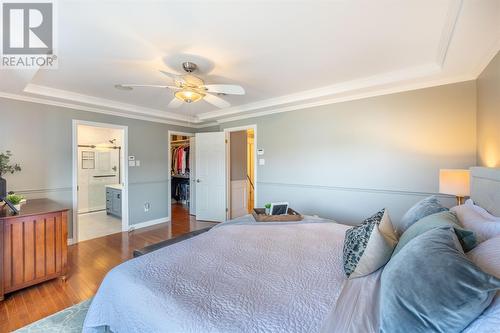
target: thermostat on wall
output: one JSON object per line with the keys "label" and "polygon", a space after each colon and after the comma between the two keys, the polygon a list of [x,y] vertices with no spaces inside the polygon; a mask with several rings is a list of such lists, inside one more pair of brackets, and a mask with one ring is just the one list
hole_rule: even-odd
{"label": "thermostat on wall", "polygon": [[135,161],[135,156],[128,156],[128,160],[131,161]]}
{"label": "thermostat on wall", "polygon": [[264,149],[258,149],[257,151],[257,155],[264,155]]}

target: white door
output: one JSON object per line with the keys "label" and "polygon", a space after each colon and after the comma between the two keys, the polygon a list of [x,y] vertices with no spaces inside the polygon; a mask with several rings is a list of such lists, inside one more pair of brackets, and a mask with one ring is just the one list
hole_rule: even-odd
{"label": "white door", "polygon": [[190,152],[189,158],[190,174],[190,186],[189,211],[191,215],[196,215],[196,184],[195,180],[196,180],[195,174],[196,170],[196,164],[195,153],[196,149],[195,142],[195,137],[191,137],[189,140]]}
{"label": "white door", "polygon": [[200,220],[222,222],[226,220],[226,153],[225,132],[214,132],[212,133],[196,133],[196,148],[195,153],[196,159],[195,163],[196,167],[195,171],[196,175],[196,219]]}

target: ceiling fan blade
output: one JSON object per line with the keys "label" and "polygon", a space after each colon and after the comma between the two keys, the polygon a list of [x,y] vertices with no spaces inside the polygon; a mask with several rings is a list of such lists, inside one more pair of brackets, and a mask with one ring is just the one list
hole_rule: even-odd
{"label": "ceiling fan blade", "polygon": [[206,84],[208,85],[204,85],[204,86],[207,91],[207,92],[214,93],[221,93],[231,95],[242,95],[246,94],[244,88],[238,85],[222,84]]}
{"label": "ceiling fan blade", "polygon": [[168,105],[169,108],[176,108],[180,107],[183,103],[183,101],[179,100],[180,99],[174,97]]}
{"label": "ceiling fan blade", "polygon": [[184,80],[182,76],[177,74],[170,73],[162,70],[160,70],[160,72],[170,78],[175,81],[184,82]]}
{"label": "ceiling fan blade", "polygon": [[180,89],[179,87],[167,85],[155,85],[137,84],[119,84],[115,85],[118,89],[118,87],[129,88],[143,87],[158,88],[164,88],[173,89],[177,90]]}
{"label": "ceiling fan blade", "polygon": [[204,96],[204,100],[213,105],[219,108],[226,108],[230,106],[231,104],[223,99],[217,96],[209,94],[207,94]]}

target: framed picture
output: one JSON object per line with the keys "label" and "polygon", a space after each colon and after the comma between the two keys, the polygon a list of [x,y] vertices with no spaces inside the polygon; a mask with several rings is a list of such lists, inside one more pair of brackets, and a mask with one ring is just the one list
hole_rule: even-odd
{"label": "framed picture", "polygon": [[281,202],[277,203],[271,203],[270,214],[271,215],[286,215],[288,212],[289,203],[287,202]]}

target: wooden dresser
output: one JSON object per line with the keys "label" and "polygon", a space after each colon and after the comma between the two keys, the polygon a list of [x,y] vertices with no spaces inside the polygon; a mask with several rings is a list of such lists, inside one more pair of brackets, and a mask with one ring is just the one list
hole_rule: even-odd
{"label": "wooden dresser", "polygon": [[67,240],[67,224],[68,210],[55,202],[47,199],[33,199],[22,205],[19,215],[13,215],[8,206],[0,210],[0,300],[4,299],[4,294],[58,277],[65,279],[68,267]]}

